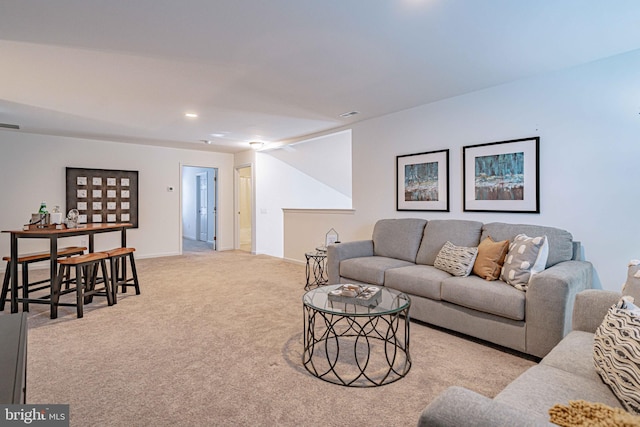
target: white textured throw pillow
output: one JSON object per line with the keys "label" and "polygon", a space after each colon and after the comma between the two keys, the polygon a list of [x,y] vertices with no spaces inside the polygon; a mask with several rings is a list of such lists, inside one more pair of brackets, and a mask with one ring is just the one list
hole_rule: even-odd
{"label": "white textured throw pillow", "polygon": [[640,260],[634,259],[629,261],[628,268],[628,272],[627,279],[622,289],[622,294],[632,296],[636,301],[640,301]]}
{"label": "white textured throw pillow", "polygon": [[610,386],[613,392],[628,412],[640,415],[640,308],[633,304],[633,297],[625,296],[610,308],[602,323],[596,331],[594,338],[594,362],[596,370],[604,382]]}
{"label": "white textured throw pillow", "polygon": [[511,244],[503,265],[500,279],[520,290],[526,291],[531,277],[545,269],[548,256],[548,240],[546,236],[536,237],[530,237],[524,234],[520,234],[516,236]]}
{"label": "white textured throw pillow", "polygon": [[440,250],[434,262],[434,266],[455,276],[464,277],[469,275],[473,267],[478,251],[478,247],[469,247],[455,246],[449,241],[447,241]]}

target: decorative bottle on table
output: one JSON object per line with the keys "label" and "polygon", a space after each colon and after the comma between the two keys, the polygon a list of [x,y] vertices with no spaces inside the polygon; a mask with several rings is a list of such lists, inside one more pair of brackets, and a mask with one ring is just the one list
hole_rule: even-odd
{"label": "decorative bottle on table", "polygon": [[39,227],[43,227],[47,225],[48,223],[47,219],[48,213],[46,205],[46,201],[42,201],[38,212],[40,216],[40,218]]}

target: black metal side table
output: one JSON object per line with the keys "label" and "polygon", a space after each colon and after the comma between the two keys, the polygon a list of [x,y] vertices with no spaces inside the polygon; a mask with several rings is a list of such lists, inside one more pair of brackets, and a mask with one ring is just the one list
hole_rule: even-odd
{"label": "black metal side table", "polygon": [[335,384],[352,387],[373,387],[392,383],[406,376],[411,366],[411,359],[409,350],[410,330],[409,310],[411,303],[409,296],[396,290],[382,287],[379,301],[371,307],[333,301],[329,299],[329,293],[342,285],[327,285],[309,291],[303,296],[304,332],[302,362],[309,373],[325,381]]}
{"label": "black metal side table", "polygon": [[306,261],[306,281],[305,290],[309,290],[313,287],[321,286],[327,284],[328,280],[326,270],[326,265],[327,251],[317,250],[316,251],[305,253]]}

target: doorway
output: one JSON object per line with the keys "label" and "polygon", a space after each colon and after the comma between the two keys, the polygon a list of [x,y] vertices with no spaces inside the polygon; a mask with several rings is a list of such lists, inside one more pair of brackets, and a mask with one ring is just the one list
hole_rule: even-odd
{"label": "doorway", "polygon": [[182,166],[182,244],[183,252],[192,252],[217,250],[217,179],[218,172],[217,168],[212,168],[189,166]]}
{"label": "doorway", "polygon": [[237,208],[236,235],[237,248],[244,251],[250,252],[254,252],[253,247],[253,231],[252,220],[253,204],[252,166],[245,166],[236,169],[238,204]]}

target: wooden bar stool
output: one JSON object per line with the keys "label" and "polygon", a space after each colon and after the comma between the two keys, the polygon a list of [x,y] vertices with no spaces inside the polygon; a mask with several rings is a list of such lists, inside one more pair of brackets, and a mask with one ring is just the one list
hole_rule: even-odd
{"label": "wooden bar stool", "polygon": [[[118,287],[122,287],[122,292],[126,293],[128,285],[135,287],[136,295],[140,295],[140,288],[133,253],[135,252],[135,248],[117,248],[107,251],[103,251],[103,253],[107,254],[110,264],[111,284],[113,295],[113,303],[117,304],[117,295]],[[131,277],[127,278],[126,259],[129,258],[131,269]]]}
{"label": "wooden bar stool", "polygon": [[[29,302],[44,303],[48,304],[51,302],[46,300],[51,295],[35,299],[29,299],[29,292],[33,292],[51,287],[51,278],[41,280],[30,283],[28,277],[28,265],[35,262],[50,260],[50,251],[44,251],[35,253],[20,255],[16,261],[21,265],[22,273],[22,281],[17,288],[17,290],[22,289],[22,299],[15,295],[18,301],[23,303],[23,311],[28,311],[28,306]],[[7,262],[0,298],[0,311],[4,311],[5,303],[10,290],[10,268],[11,260],[10,256],[6,256],[1,259]],[[57,253],[57,258],[63,258],[83,254],[87,247],[72,246],[59,249]],[[69,277],[67,276],[65,282],[66,288],[69,289]]]}
{"label": "wooden bar stool", "polygon": [[[83,317],[83,304],[91,302],[93,295],[101,295],[106,296],[108,305],[113,305],[112,293],[107,276],[106,260],[108,257],[105,253],[99,252],[58,260],[60,267],[59,272],[54,283],[53,288],[51,318],[53,319],[57,318],[57,310],[58,306],[76,306],[78,319]],[[62,291],[61,287],[65,276],[69,274],[72,267],[75,267],[75,288]],[[60,295],[76,291],[76,303],[60,303]],[[102,268],[102,274],[105,279],[103,282],[104,286],[100,288],[96,288],[98,267]]]}

